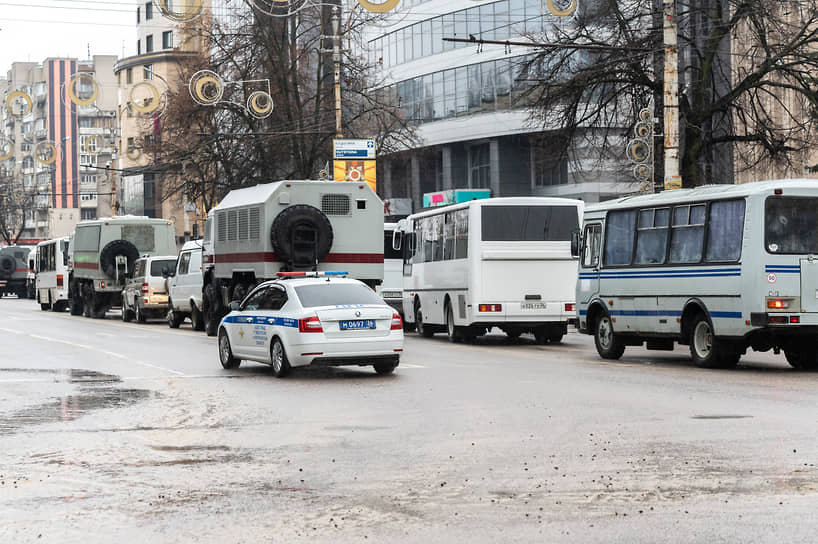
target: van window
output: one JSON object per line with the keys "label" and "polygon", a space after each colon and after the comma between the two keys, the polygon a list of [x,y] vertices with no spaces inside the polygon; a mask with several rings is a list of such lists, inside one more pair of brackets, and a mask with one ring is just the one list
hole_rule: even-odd
{"label": "van window", "polygon": [[154,227],[151,225],[122,225],[122,238],[134,244],[138,250],[140,254],[155,251],[155,246]]}
{"label": "van window", "polygon": [[179,275],[188,274],[191,256],[191,252],[184,252],[180,255],[177,274]]}
{"label": "van window", "polygon": [[169,272],[175,270],[176,266],[176,259],[167,259],[165,260],[155,260],[151,261],[150,274],[151,276],[158,277],[163,275],[163,271],[166,270]]}
{"label": "van window", "polygon": [[91,226],[77,227],[75,233],[75,250],[80,251],[96,251],[99,249],[100,233],[100,225],[93,225]]}

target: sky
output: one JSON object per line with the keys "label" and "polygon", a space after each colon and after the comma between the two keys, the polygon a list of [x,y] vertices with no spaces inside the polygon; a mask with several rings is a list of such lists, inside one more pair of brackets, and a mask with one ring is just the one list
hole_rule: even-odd
{"label": "sky", "polygon": [[119,57],[135,54],[136,30],[136,0],[0,0],[0,77],[5,77],[13,62],[33,62],[42,63],[47,57],[69,57],[84,60],[88,58],[89,46],[91,55],[115,55]]}

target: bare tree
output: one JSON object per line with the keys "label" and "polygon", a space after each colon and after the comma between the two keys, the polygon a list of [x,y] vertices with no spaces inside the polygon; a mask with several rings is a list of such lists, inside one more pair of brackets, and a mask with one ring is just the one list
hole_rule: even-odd
{"label": "bare tree", "polygon": [[[202,199],[208,209],[231,189],[282,179],[315,179],[332,157],[332,140],[335,135],[334,73],[330,57],[326,52],[333,43],[325,37],[332,33],[329,23],[332,5],[308,5],[290,17],[273,17],[254,9],[238,10],[226,25],[217,21],[204,33],[209,53],[180,67],[180,88],[171,90],[158,138],[143,149],[155,157],[157,169],[165,169],[163,198],[173,198],[183,194],[190,200]],[[372,75],[379,72],[352,48],[346,48],[342,74],[344,136],[375,138],[383,149],[388,150],[411,138],[412,132],[398,107],[387,102],[382,94],[366,92],[378,83]],[[204,69],[217,73],[224,81],[218,105],[201,105],[192,99],[187,84],[196,73]],[[253,91],[269,89],[273,104],[271,115],[263,116],[247,107],[247,98]],[[204,86],[202,91],[216,93],[219,88]],[[145,130],[149,130],[153,119],[145,119]]]}
{"label": "bare tree", "polygon": [[[681,172],[685,187],[715,182],[731,182],[736,169],[755,167],[764,163],[790,163],[802,155],[808,147],[815,123],[816,85],[812,75],[818,67],[818,2],[811,0],[796,2],[770,2],[759,0],[682,0],[677,3],[680,59],[680,90]],[[536,108],[534,120],[546,129],[560,132],[565,143],[584,133],[592,137],[599,154],[622,153],[623,139],[637,121],[637,112],[662,94],[661,0],[587,0],[572,21],[554,24],[540,40],[551,44],[529,64],[530,73],[541,83],[532,89],[529,99]],[[661,100],[655,100],[656,117],[662,118]]]}
{"label": "bare tree", "polygon": [[0,168],[0,234],[7,245],[17,244],[25,228],[25,211],[33,210],[35,203],[35,194],[24,191],[20,183],[15,180],[12,174],[5,169]]}

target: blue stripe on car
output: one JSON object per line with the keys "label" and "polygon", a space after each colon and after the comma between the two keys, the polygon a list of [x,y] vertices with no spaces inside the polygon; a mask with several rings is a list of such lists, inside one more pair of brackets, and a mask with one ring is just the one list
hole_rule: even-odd
{"label": "blue stripe on car", "polygon": [[224,318],[225,323],[248,324],[275,325],[289,327],[298,328],[298,320],[292,318],[264,316],[232,315],[230,315]]}

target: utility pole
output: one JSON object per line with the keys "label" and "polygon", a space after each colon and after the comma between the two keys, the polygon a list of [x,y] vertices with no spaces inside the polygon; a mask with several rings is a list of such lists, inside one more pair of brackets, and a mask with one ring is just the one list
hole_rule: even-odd
{"label": "utility pole", "polygon": [[664,186],[665,190],[681,188],[681,181],[679,163],[679,104],[678,81],[678,41],[676,15],[676,0],[663,0],[664,21],[663,25],[664,41],[664,93]]}
{"label": "utility pole", "polygon": [[335,102],[336,122],[336,138],[342,138],[341,79],[341,51],[340,44],[341,40],[340,31],[340,19],[339,8],[336,6],[332,8],[332,15],[333,47],[332,51],[333,55],[334,73]]}

